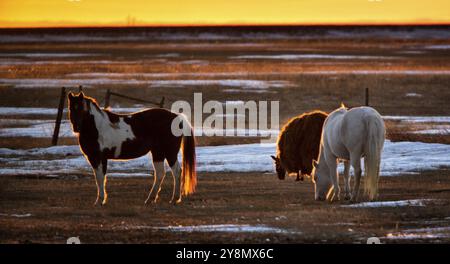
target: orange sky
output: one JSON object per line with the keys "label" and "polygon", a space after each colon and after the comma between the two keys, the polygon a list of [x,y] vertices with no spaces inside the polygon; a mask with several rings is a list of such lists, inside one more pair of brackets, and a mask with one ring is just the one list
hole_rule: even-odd
{"label": "orange sky", "polygon": [[109,25],[113,26],[138,25],[170,25],[179,24],[183,25],[212,24],[359,24],[375,23],[387,24],[409,24],[450,23],[450,0],[281,0],[0,0],[0,27],[76,26],[100,26]]}

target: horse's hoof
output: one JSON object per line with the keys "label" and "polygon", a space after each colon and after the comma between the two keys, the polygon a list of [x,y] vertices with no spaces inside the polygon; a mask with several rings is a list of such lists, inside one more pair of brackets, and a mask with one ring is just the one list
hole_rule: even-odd
{"label": "horse's hoof", "polygon": [[333,203],[333,199],[328,199],[326,201],[328,204],[332,204]]}
{"label": "horse's hoof", "polygon": [[174,201],[170,201],[170,204],[174,205],[178,205],[181,201],[182,200],[172,200]]}
{"label": "horse's hoof", "polygon": [[94,204],[95,207],[100,206],[101,207],[106,205],[106,201],[104,199],[101,203],[100,201],[99,203],[100,199],[97,199]]}

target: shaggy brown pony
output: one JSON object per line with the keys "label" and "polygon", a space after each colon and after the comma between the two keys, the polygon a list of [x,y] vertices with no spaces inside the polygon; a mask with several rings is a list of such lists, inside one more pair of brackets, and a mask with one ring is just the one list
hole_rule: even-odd
{"label": "shaggy brown pony", "polygon": [[280,180],[284,179],[286,173],[297,173],[297,181],[303,180],[303,175],[310,175],[313,167],[313,160],[317,160],[319,152],[322,129],[324,122],[327,117],[327,113],[316,110],[293,118],[283,127],[278,138],[276,156],[270,156],[274,159],[277,173]]}

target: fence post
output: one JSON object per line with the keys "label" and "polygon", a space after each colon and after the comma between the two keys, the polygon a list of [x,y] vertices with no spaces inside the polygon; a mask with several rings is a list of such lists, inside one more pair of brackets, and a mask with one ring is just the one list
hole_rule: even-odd
{"label": "fence post", "polygon": [[62,117],[63,112],[64,108],[66,94],[66,90],[65,87],[63,87],[61,88],[61,92],[60,99],[58,109],[57,116],[56,118],[54,131],[52,139],[52,144],[53,146],[57,145],[59,134]]}
{"label": "fence post", "polygon": [[162,108],[164,107],[165,97],[163,96],[159,104],[159,107]]}
{"label": "fence post", "polygon": [[107,89],[105,97],[104,108],[108,108],[110,103],[110,98],[111,96],[110,89]]}
{"label": "fence post", "polygon": [[82,85],[79,85],[78,90],[79,88],[78,92],[81,93],[83,90]]}
{"label": "fence post", "polygon": [[369,88],[365,88],[365,106],[369,106]]}

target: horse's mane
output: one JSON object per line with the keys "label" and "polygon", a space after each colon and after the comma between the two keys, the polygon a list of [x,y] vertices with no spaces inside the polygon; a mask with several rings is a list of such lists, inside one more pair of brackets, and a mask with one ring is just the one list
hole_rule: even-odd
{"label": "horse's mane", "polygon": [[95,98],[84,95],[84,99],[85,99],[91,104],[88,106],[92,105],[100,112],[104,111],[99,107],[98,103]]}
{"label": "horse's mane", "polygon": [[[277,157],[279,157],[284,168],[289,172],[294,172],[299,167],[306,171],[301,173],[310,173],[312,159],[317,159],[318,152],[322,131],[323,123],[328,115],[324,112],[317,110],[315,110],[290,119],[286,125],[282,129],[279,136],[277,144]],[[299,162],[304,164],[298,164]]]}

